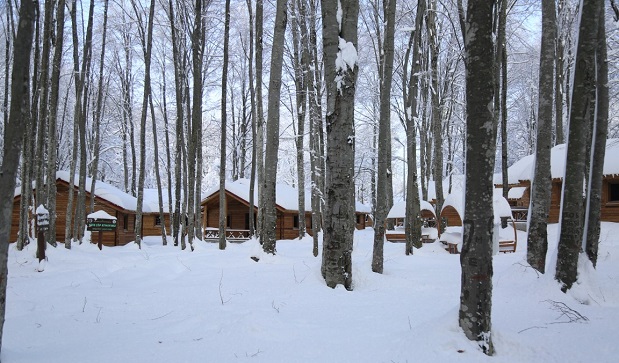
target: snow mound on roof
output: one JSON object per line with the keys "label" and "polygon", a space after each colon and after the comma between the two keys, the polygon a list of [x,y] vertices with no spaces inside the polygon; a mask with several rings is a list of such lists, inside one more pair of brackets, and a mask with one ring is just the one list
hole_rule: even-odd
{"label": "snow mound on roof", "polygon": [[[405,218],[406,212],[406,201],[400,201],[402,202],[395,203],[389,212],[387,217],[388,219],[399,218]],[[420,210],[426,210],[430,211],[436,216],[433,206],[428,202],[420,199]]]}
{"label": "snow mound on roof", "polygon": [[[521,159],[508,168],[508,182],[511,184],[517,184],[521,180],[529,181],[533,179],[535,160],[535,155],[531,154]],[[604,175],[615,175],[619,174],[619,159],[617,156],[619,152],[619,139],[606,139],[606,149],[603,172]],[[565,174],[566,155],[567,147],[566,143],[554,146],[551,150],[551,177],[554,179],[562,179]],[[494,178],[494,183],[498,184],[502,182],[501,178],[501,174],[496,174]]]}
{"label": "snow mound on roof", "polygon": [[[498,189],[494,189],[493,196],[493,206],[495,221],[499,220],[503,217],[512,218],[512,213],[511,208],[508,202],[502,195],[501,189],[496,188]],[[455,209],[462,219],[464,219],[464,199],[462,193],[452,193],[446,197],[442,207],[441,214],[444,209],[449,206],[453,207]]]}

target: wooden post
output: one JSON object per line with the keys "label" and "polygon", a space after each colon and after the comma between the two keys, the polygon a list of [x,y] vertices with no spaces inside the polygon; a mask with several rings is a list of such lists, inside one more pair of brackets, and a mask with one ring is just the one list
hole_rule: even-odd
{"label": "wooden post", "polygon": [[45,233],[43,229],[39,229],[38,231],[37,240],[37,250],[36,255],[39,261],[40,262],[46,258],[45,253],[46,246],[45,239]]}
{"label": "wooden post", "polygon": [[103,231],[100,230],[98,233],[98,247],[101,251],[102,249],[102,243]]}

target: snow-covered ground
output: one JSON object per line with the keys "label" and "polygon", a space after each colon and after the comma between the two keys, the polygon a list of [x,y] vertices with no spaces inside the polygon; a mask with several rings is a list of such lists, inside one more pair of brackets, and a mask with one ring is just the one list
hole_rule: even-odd
{"label": "snow-covered ground", "polygon": [[[597,271],[582,263],[579,283],[567,294],[562,294],[553,276],[556,241],[549,249],[549,273],[541,276],[527,266],[525,234],[520,234],[517,253],[496,255],[494,259],[493,336],[497,354],[492,358],[485,357],[475,345],[465,338],[457,324],[460,284],[459,255],[448,255],[439,243],[426,244],[412,256],[404,256],[404,244],[385,243],[385,273],[381,275],[370,272],[373,230],[356,231],[353,257],[354,291],[327,288],[320,274],[320,259],[312,256],[311,239],[277,242],[277,256],[261,256],[258,243],[230,244],[224,252],[215,244],[199,243],[194,252],[160,244],[160,237],[147,238],[141,251],[134,244],[100,250],[92,244],[75,245],[69,252],[62,247],[47,249],[48,261],[43,272],[36,272],[38,265],[33,244],[21,253],[10,247],[6,318],[1,359],[7,362],[316,362],[617,362],[619,352],[619,224],[604,223]],[[551,241],[556,240],[556,224],[549,227]],[[260,254],[258,263],[249,258]]]}

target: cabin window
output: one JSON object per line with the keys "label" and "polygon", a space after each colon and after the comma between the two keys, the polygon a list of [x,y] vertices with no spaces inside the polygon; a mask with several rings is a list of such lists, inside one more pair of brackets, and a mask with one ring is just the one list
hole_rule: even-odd
{"label": "cabin window", "polygon": [[155,216],[155,224],[153,225],[157,226],[161,226],[161,220],[160,216]]}
{"label": "cabin window", "polygon": [[356,222],[358,225],[362,224],[364,220],[363,221],[363,216],[361,214],[357,214],[356,217]]}
{"label": "cabin window", "polygon": [[226,224],[227,228],[231,228],[231,216],[229,215],[227,215],[226,220]]}
{"label": "cabin window", "polygon": [[609,183],[608,198],[608,202],[619,202],[619,183]]}
{"label": "cabin window", "polygon": [[128,219],[129,221],[128,215],[123,215],[123,228],[125,232],[128,231]]}
{"label": "cabin window", "polygon": [[294,215],[293,218],[293,228],[298,229],[299,227],[299,217],[298,215]]}

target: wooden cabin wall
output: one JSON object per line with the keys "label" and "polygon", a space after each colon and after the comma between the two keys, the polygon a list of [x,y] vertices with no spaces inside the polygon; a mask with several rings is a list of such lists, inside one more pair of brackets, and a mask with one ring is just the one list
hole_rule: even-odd
{"label": "wooden cabin wall", "polygon": [[11,226],[10,233],[9,242],[16,242],[17,240],[17,235],[19,230],[20,208],[21,197],[19,196],[15,198],[14,199],[13,208],[12,212],[11,221]]}
{"label": "wooden cabin wall", "polygon": [[551,188],[551,201],[550,205],[548,223],[558,223],[560,215],[560,208],[562,188],[562,182],[558,180],[553,180]]}
{"label": "wooden cabin wall", "polygon": [[[159,217],[159,213],[152,214],[144,214],[143,217],[142,236],[161,236],[161,228],[160,224],[157,224],[157,220]],[[169,227],[169,223],[170,217],[168,213],[164,213],[164,221],[166,229]],[[166,230],[166,232],[169,236],[171,233],[171,231]]]}
{"label": "wooden cabin wall", "polygon": [[460,216],[454,207],[450,206],[446,206],[442,211],[441,216],[441,218],[445,218],[447,221],[447,226],[462,226],[462,220]]}
{"label": "wooden cabin wall", "polygon": [[609,201],[610,191],[611,184],[619,184],[619,177],[614,177],[610,176],[608,177],[604,177],[602,184],[601,207],[601,220],[609,222],[619,222],[619,201]]}

